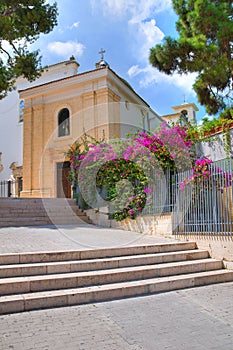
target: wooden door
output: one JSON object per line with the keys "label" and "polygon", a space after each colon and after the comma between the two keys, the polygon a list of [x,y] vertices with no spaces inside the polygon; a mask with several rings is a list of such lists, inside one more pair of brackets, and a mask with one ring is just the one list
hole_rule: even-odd
{"label": "wooden door", "polygon": [[68,178],[70,170],[70,162],[60,162],[58,163],[57,164],[57,197],[60,198],[71,198],[71,184]]}

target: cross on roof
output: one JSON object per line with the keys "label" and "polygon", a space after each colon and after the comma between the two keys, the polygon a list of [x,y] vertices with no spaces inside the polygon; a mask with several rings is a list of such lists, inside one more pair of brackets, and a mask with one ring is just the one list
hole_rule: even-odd
{"label": "cross on roof", "polygon": [[104,55],[102,55],[106,52],[102,47],[101,50],[100,49],[99,54],[101,54],[101,60],[105,59],[104,58]]}

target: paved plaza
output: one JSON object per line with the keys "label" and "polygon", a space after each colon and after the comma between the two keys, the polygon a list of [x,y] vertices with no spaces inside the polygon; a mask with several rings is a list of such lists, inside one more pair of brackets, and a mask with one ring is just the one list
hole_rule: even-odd
{"label": "paved plaza", "polygon": [[12,227],[0,228],[0,254],[15,252],[57,251],[66,250],[79,250],[108,247],[118,247],[130,245],[139,245],[144,243],[148,244],[168,242],[177,241],[174,239],[154,236],[114,229],[105,228],[93,225],[83,223],[79,225],[52,226],[38,227]]}
{"label": "paved plaza", "polygon": [[[9,349],[22,350],[36,349],[41,350],[137,350],[233,350],[233,282],[202,287],[157,294],[155,295],[72,307],[43,310],[0,316],[0,349],[5,350]],[[168,238],[148,236],[137,233],[102,228],[83,224],[78,227],[70,226],[62,227],[4,228],[0,229],[0,253],[35,251],[48,251],[82,249],[87,249],[100,247],[134,245],[145,243],[160,243],[173,240]]]}

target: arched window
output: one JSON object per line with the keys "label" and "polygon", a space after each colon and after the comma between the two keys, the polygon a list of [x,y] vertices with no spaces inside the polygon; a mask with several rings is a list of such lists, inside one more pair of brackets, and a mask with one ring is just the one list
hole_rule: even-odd
{"label": "arched window", "polygon": [[58,137],[66,136],[70,134],[70,114],[68,109],[67,108],[62,108],[58,114]]}
{"label": "arched window", "polygon": [[188,112],[187,110],[183,110],[181,111],[180,120],[180,125],[184,126],[188,121]]}
{"label": "arched window", "polygon": [[182,110],[181,113],[181,115],[185,117],[186,119],[188,115],[188,111],[186,110]]}

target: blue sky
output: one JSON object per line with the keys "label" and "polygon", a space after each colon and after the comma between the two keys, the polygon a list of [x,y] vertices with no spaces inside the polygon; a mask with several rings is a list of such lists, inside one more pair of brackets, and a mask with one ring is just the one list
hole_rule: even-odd
{"label": "blue sky", "polygon": [[[43,36],[33,45],[41,50],[43,66],[51,64],[67,59],[73,54],[80,65],[79,72],[95,69],[95,64],[100,58],[99,52],[101,47],[106,50],[105,57],[111,68],[118,74],[129,82],[136,92],[149,103],[151,107],[161,115],[172,113],[171,107],[183,103],[185,94],[186,101],[196,103],[199,109],[197,116],[199,120],[206,115],[205,109],[198,104],[196,96],[192,89],[192,85],[195,79],[195,75],[180,76],[178,75],[168,76],[158,71],[150,65],[148,60],[149,49],[162,41],[166,35],[176,36],[175,26],[176,16],[172,8],[171,0],[57,0],[59,14],[58,19],[58,26],[50,33]],[[47,1],[53,4],[53,0]]]}

